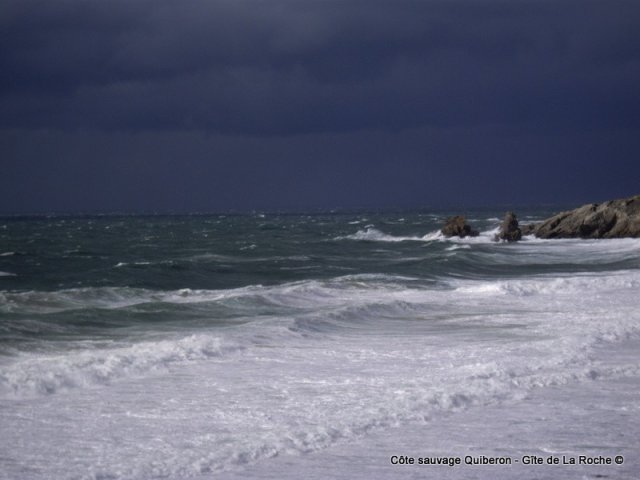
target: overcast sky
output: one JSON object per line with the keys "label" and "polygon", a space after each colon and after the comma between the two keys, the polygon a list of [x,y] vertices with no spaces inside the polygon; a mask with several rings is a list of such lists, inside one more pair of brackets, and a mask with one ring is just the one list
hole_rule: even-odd
{"label": "overcast sky", "polygon": [[0,0],[0,212],[218,211],[326,208],[583,203],[640,193],[640,1],[404,0],[219,0]]}

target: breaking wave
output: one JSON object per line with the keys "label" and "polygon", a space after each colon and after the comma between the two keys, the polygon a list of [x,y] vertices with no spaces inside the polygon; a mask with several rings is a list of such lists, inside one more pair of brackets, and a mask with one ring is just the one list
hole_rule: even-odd
{"label": "breaking wave", "polygon": [[108,384],[113,380],[165,370],[176,364],[201,360],[237,350],[242,347],[231,344],[224,344],[220,338],[203,334],[195,334],[184,338],[173,340],[148,341],[126,346],[104,349],[92,349],[54,355],[30,355],[21,357],[14,363],[0,369],[0,393],[4,396],[26,396],[48,394],[79,387]]}

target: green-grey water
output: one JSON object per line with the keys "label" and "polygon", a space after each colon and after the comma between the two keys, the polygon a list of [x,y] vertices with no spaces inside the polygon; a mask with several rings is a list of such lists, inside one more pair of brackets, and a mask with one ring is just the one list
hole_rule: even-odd
{"label": "green-grey water", "polygon": [[[465,212],[470,223],[482,233],[477,238],[445,239],[438,230],[452,211],[321,212],[294,214],[1,217],[0,222],[0,412],[0,478],[186,478],[218,474],[278,456],[311,453],[397,426],[417,424],[470,407],[480,408],[518,401],[534,390],[561,384],[579,385],[600,378],[635,378],[640,373],[640,362],[620,353],[604,366],[592,353],[639,336],[640,240],[524,240],[513,245],[492,240],[504,209],[472,209]],[[522,223],[543,219],[556,209],[523,207],[518,213]],[[48,441],[54,434],[65,448]],[[523,435],[526,427],[512,426]],[[482,441],[479,430],[471,436]]]}

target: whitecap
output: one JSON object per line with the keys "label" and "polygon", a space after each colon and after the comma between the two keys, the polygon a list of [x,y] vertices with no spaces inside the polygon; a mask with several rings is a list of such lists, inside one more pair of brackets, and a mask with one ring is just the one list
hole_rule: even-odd
{"label": "whitecap", "polygon": [[422,238],[422,240],[427,241],[443,240],[445,238],[440,230],[438,230],[425,234]]}
{"label": "whitecap", "polygon": [[194,334],[183,338],[141,342],[132,345],[106,349],[80,351],[72,354],[46,355],[29,355],[2,369],[0,376],[0,391],[5,395],[24,397],[25,396],[46,395],[74,388],[108,384],[115,380],[140,375],[159,370],[165,370],[174,364],[188,363],[218,356],[241,349],[241,346],[231,343],[224,344],[220,338],[203,334]]}
{"label": "whitecap", "polygon": [[447,251],[453,251],[461,249],[469,249],[471,248],[470,245],[466,244],[461,244],[463,245],[458,244],[454,244],[444,249]]}
{"label": "whitecap", "polygon": [[495,237],[499,232],[500,227],[496,227],[491,229],[479,232],[478,236],[456,237],[446,237],[442,236],[442,240],[443,239],[450,242],[468,244],[495,244]]}
{"label": "whitecap", "polygon": [[[114,266],[116,267],[114,268],[119,268],[127,266],[142,266],[151,265],[152,263],[153,262],[144,261],[140,261],[138,262],[131,262],[133,263],[125,262],[120,262]],[[162,263],[171,263],[170,261],[166,261],[164,262],[159,262]]]}
{"label": "whitecap", "polygon": [[391,242],[414,241],[423,241],[425,237],[411,236],[397,236],[389,235],[373,227],[366,227],[366,230],[359,230],[354,234],[336,237],[335,240],[342,240],[346,239],[350,240],[369,241]]}

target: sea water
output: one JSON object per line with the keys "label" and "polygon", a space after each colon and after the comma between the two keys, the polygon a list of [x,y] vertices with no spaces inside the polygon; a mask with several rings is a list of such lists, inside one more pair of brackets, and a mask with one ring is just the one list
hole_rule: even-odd
{"label": "sea water", "polygon": [[[468,219],[482,234],[469,239],[444,239],[438,230],[450,212],[326,212],[303,214],[1,217],[0,223],[0,479],[373,478],[513,478],[638,478],[640,474],[640,239],[594,240],[539,240],[531,238],[512,244],[493,242],[502,210],[471,210]],[[519,218],[524,223],[547,217],[552,211],[527,208]],[[456,466],[423,465],[425,458],[460,458]],[[578,464],[580,458],[610,458],[611,464]],[[483,459],[510,459],[510,465],[482,464]],[[416,463],[398,463],[400,456]]]}

